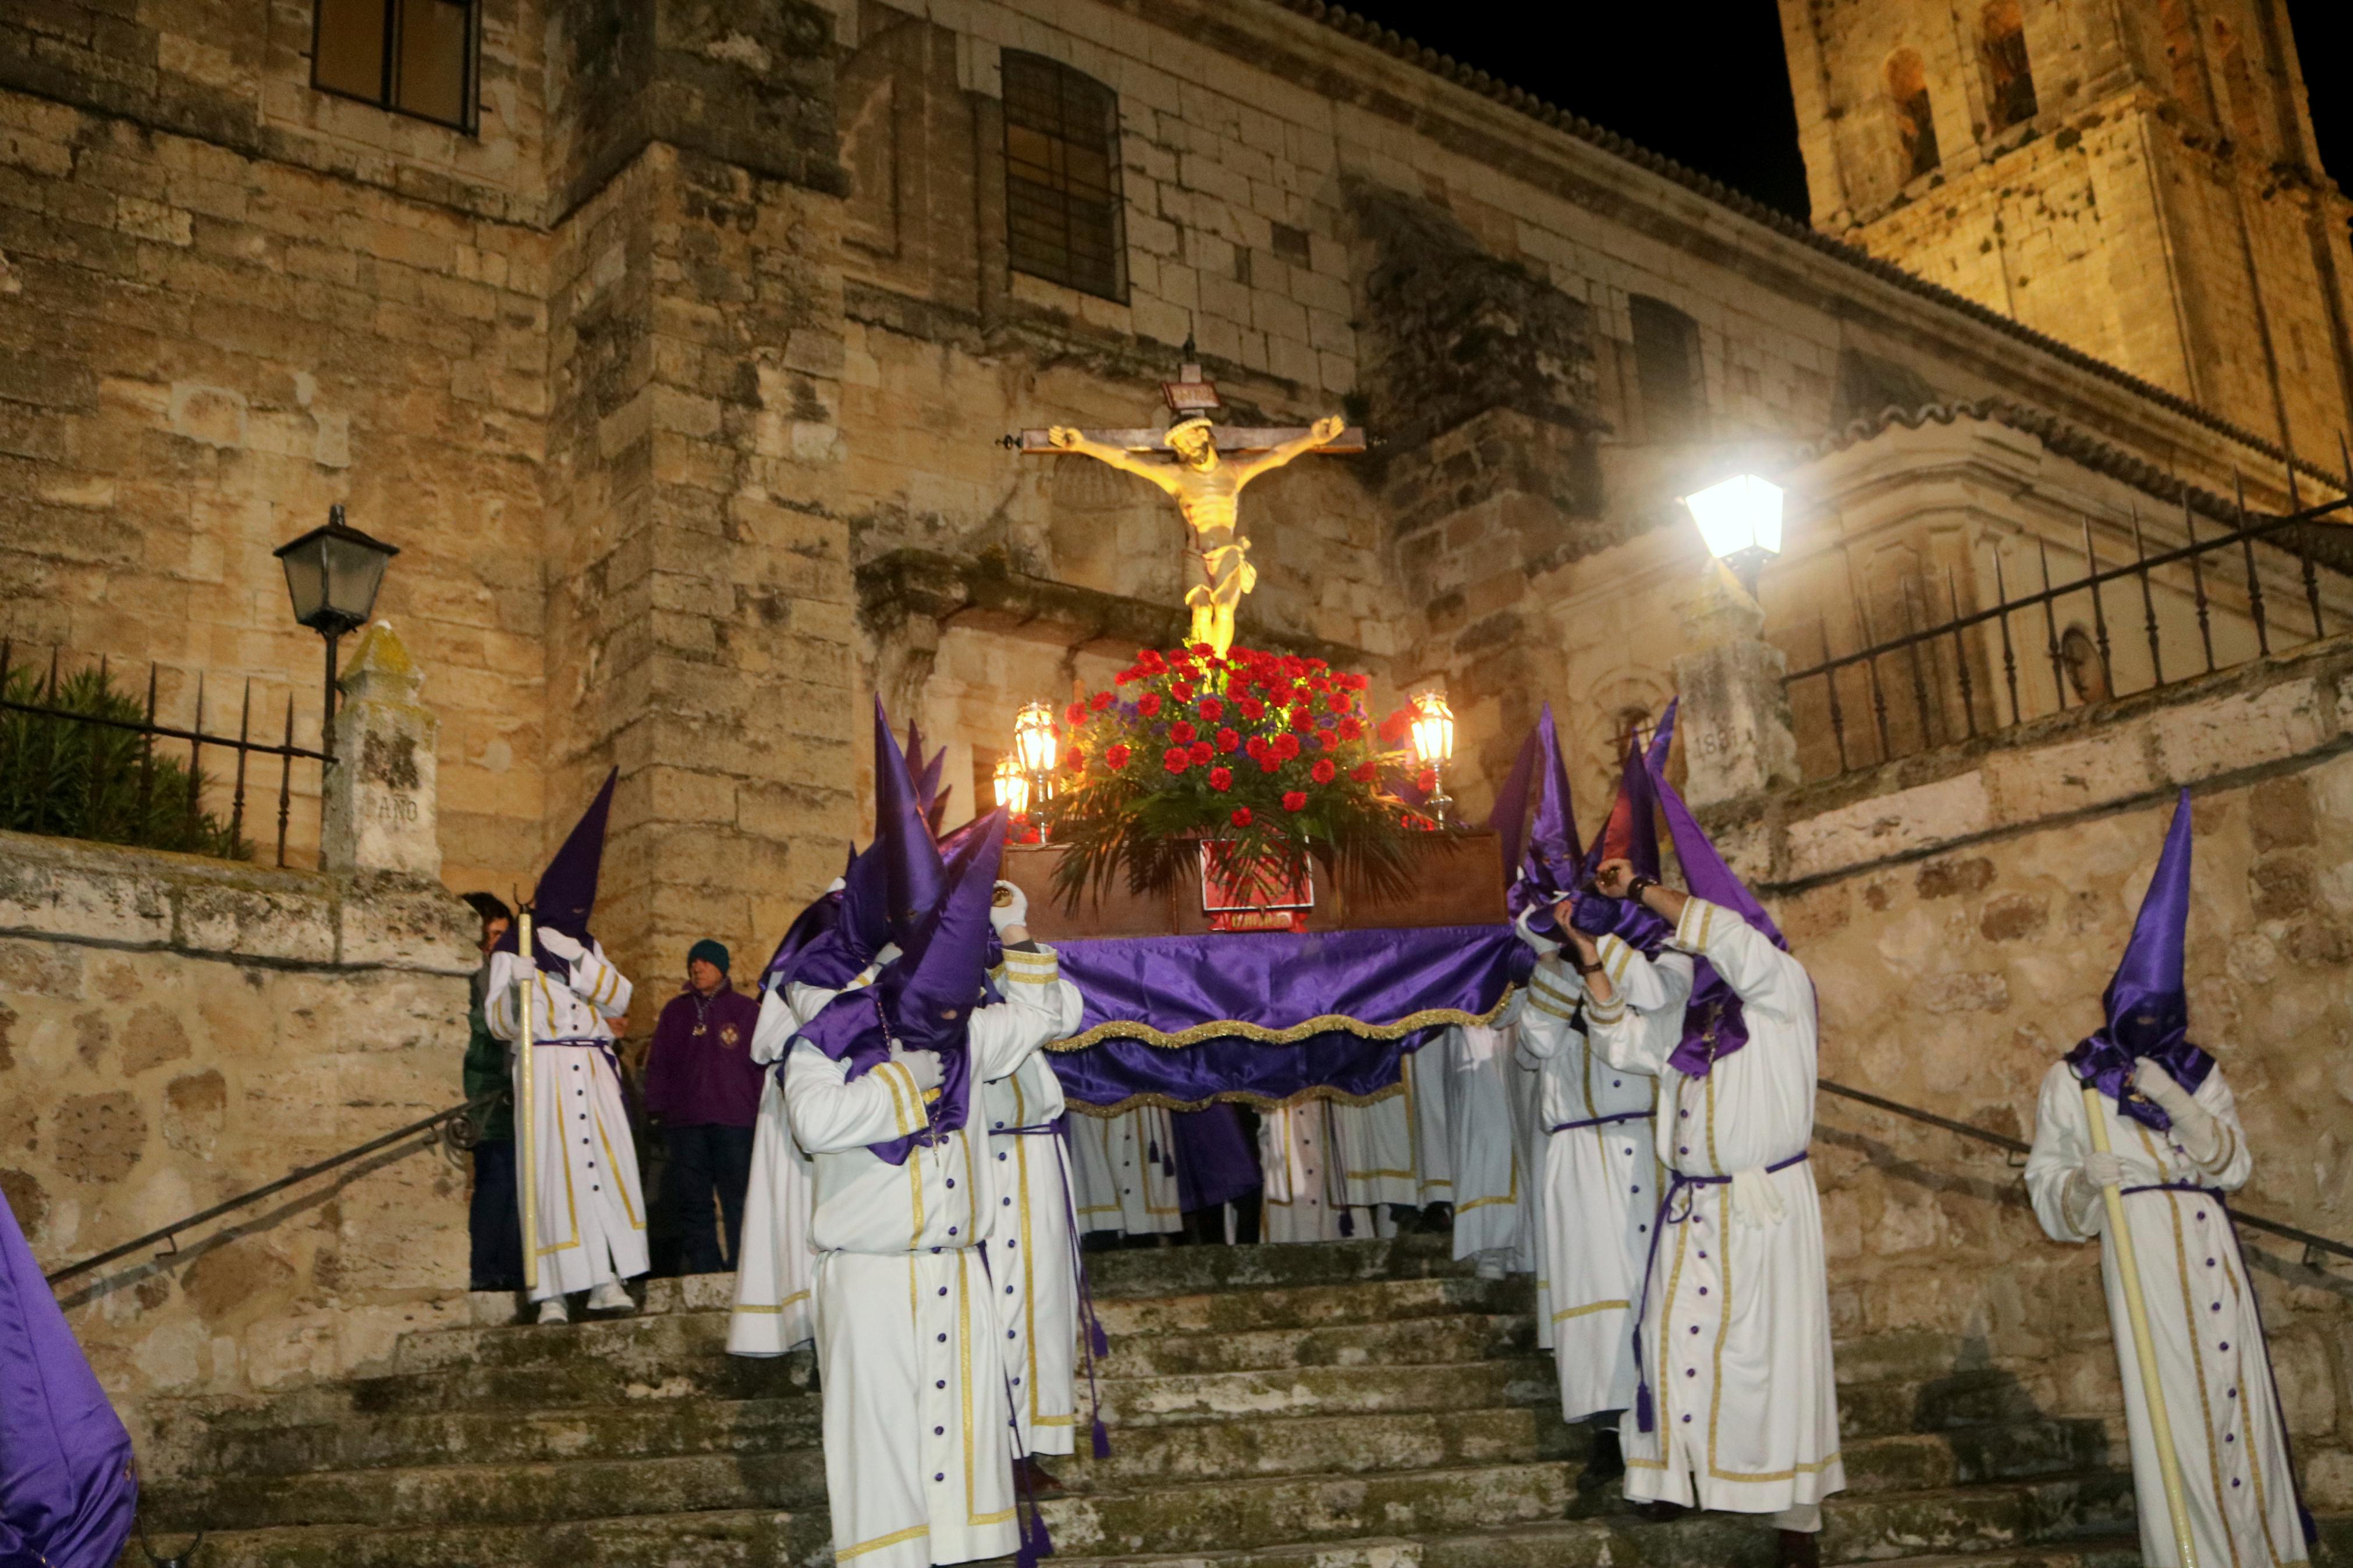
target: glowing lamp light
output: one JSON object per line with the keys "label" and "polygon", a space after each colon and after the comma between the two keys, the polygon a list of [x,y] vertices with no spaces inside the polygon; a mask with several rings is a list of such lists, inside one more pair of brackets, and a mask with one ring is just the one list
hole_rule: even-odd
{"label": "glowing lamp light", "polygon": [[1427,766],[1438,766],[1451,761],[1454,745],[1454,718],[1443,693],[1432,690],[1418,694],[1413,700],[1415,713],[1410,728],[1411,745],[1417,761]]}
{"label": "glowing lamp light", "polygon": [[998,760],[994,768],[993,777],[996,805],[1003,808],[1011,816],[1019,816],[1027,812],[1029,796],[1029,782],[1016,758],[1009,755]]}
{"label": "glowing lamp light", "polygon": [[1754,474],[1742,474],[1718,482],[1683,499],[1712,554],[1730,566],[1753,598],[1763,565],[1781,552],[1784,489]]}
{"label": "glowing lamp light", "polygon": [[1023,772],[1034,777],[1050,774],[1055,766],[1059,752],[1059,741],[1051,710],[1043,702],[1033,702],[1022,708],[1017,717],[1013,743],[1014,752]]}

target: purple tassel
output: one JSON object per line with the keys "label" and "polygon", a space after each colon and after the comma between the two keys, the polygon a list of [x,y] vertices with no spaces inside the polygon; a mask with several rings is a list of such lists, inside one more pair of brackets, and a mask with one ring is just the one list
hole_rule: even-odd
{"label": "purple tassel", "polygon": [[1105,1425],[1099,1415],[1092,1421],[1092,1435],[1093,1457],[1098,1460],[1111,1458],[1111,1447]]}
{"label": "purple tassel", "polygon": [[1352,1238],[1355,1234],[1355,1225],[1352,1213],[1344,1208],[1338,1219],[1338,1231],[1343,1238]]}
{"label": "purple tassel", "polygon": [[1654,1430],[1655,1423],[1653,1402],[1646,1379],[1639,1380],[1635,1405],[1638,1431],[1643,1434],[1650,1434]]}
{"label": "purple tassel", "polygon": [[1109,1356],[1109,1347],[1107,1336],[1100,1322],[1090,1313],[1090,1345],[1092,1355],[1100,1360]]}

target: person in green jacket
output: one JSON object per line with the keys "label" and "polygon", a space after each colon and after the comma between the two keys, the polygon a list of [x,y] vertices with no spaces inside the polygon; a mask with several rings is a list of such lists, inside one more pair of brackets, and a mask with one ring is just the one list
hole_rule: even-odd
{"label": "person in green jacket", "polygon": [[[470,1209],[470,1288],[477,1290],[518,1290],[524,1285],[512,1101],[504,1100],[472,1113],[478,1141],[472,1150],[473,1181]],[[475,1101],[510,1088],[509,1045],[491,1032],[484,1016],[490,952],[512,924],[512,914],[504,902],[487,891],[464,895],[481,921],[480,945],[484,962],[471,980],[469,1041],[461,1074],[466,1099]]]}

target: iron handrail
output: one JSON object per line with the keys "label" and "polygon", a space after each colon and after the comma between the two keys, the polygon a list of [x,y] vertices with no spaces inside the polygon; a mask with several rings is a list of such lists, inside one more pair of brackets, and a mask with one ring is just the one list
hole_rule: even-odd
{"label": "iron handrail", "polygon": [[[2031,1152],[2031,1145],[2023,1141],[1824,1079],[1818,1079],[1819,1089],[2000,1148],[2008,1152],[2021,1155]],[[2311,1253],[2322,1252],[2353,1259],[2353,1247],[2233,1207],[2229,1210],[2233,1220],[2242,1226],[2269,1233],[2303,1245],[2309,1264]]]}
{"label": "iron handrail", "polygon": [[172,1242],[171,1251],[177,1253],[177,1234],[269,1196],[309,1179],[351,1163],[408,1138],[428,1132],[459,1117],[491,1108],[506,1100],[512,1091],[502,1089],[482,1097],[446,1110],[294,1172],[266,1185],[237,1195],[108,1250],[47,1274],[44,1279],[52,1286],[162,1242]]}

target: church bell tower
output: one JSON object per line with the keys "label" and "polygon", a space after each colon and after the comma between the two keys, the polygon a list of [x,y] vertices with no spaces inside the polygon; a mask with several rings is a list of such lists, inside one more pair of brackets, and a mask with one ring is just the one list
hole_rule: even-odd
{"label": "church bell tower", "polygon": [[2353,428],[2353,290],[2348,201],[2320,166],[2309,118],[2304,79],[2283,0],[1779,0],[1815,226],[2313,458],[2335,463],[2338,431]]}

